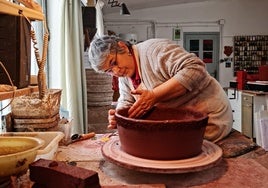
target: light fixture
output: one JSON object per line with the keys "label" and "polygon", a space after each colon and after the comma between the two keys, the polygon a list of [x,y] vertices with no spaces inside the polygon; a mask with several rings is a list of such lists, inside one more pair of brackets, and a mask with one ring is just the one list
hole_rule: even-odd
{"label": "light fixture", "polygon": [[123,15],[130,15],[130,13],[125,3],[122,3],[121,5],[121,9],[120,14]]}
{"label": "light fixture", "polygon": [[115,0],[108,0],[108,4],[110,4],[112,8],[113,7],[121,7],[120,14],[123,15],[130,15],[130,13],[125,3],[121,3]]}

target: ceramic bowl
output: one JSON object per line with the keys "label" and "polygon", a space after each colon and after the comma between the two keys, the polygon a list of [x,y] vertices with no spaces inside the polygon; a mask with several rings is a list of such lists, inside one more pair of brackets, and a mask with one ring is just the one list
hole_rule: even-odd
{"label": "ceramic bowl", "polygon": [[42,139],[31,137],[4,136],[0,136],[0,177],[7,177],[13,175],[17,175],[22,174],[26,172],[28,168],[28,165],[34,161],[36,157],[37,153],[37,150],[45,143]]}
{"label": "ceramic bowl", "polygon": [[140,119],[128,118],[128,109],[117,110],[115,116],[117,122],[117,126],[121,147],[123,151],[131,155],[142,158],[158,160],[175,160],[193,157],[201,153],[205,129],[208,122],[208,118],[207,114],[187,108],[159,108],[155,107],[145,116]]}

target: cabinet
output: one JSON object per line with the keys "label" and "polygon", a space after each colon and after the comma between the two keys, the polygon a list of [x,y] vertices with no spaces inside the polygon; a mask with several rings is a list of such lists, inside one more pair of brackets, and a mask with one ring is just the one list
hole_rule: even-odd
{"label": "cabinet", "polygon": [[257,132],[259,131],[257,126],[258,124],[257,113],[264,109],[267,109],[268,99],[268,95],[264,93],[264,94],[255,93],[250,91],[243,90],[239,90],[232,88],[228,88],[227,93],[231,106],[233,113],[233,128],[238,131],[251,138],[257,139],[256,140],[259,145],[258,140],[259,140]]}
{"label": "cabinet", "polygon": [[233,114],[233,129],[238,130],[236,131],[242,132],[242,116],[241,101],[241,97],[242,93],[241,91],[234,88],[229,88],[227,91],[227,93],[231,106]]}
{"label": "cabinet", "polygon": [[242,133],[247,136],[251,138],[253,137],[253,108],[254,102],[253,104],[254,98],[254,96],[250,94],[242,93]]}
{"label": "cabinet", "polygon": [[260,95],[244,92],[242,96],[243,97],[242,102],[243,109],[242,112],[243,121],[242,122],[242,133],[250,137],[255,139],[257,144],[261,145],[260,137],[259,122],[259,115],[258,113],[263,110],[268,108],[267,107],[267,95],[265,94]]}
{"label": "cabinet", "polygon": [[234,75],[236,75],[236,72],[240,70],[246,70],[248,74],[258,74],[259,70],[258,69],[259,66],[268,62],[268,35],[254,35],[252,36],[235,36],[234,39]]}

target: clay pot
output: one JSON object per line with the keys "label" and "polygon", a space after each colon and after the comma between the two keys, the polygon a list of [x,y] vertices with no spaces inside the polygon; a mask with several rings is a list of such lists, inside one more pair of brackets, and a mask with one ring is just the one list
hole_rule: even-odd
{"label": "clay pot", "polygon": [[28,168],[28,165],[34,161],[36,157],[38,149],[42,147],[44,144],[44,140],[38,138],[23,136],[0,136],[0,170],[1,168],[0,174],[0,178],[12,176],[10,175],[18,175],[22,174],[26,172]]}
{"label": "clay pot", "polygon": [[142,158],[158,160],[175,160],[188,158],[196,156],[202,152],[203,137],[208,120],[208,115],[191,109],[183,108],[179,109],[169,108],[159,108],[155,107],[141,119],[128,118],[128,109],[122,109],[117,111],[115,115],[121,147],[123,151],[131,155]]}

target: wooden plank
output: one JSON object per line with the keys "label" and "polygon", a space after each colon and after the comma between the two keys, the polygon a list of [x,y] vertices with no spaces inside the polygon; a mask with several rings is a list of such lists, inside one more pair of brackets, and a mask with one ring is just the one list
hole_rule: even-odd
{"label": "wooden plank", "polygon": [[[21,96],[24,95],[28,95],[32,93],[33,92],[37,92],[38,90],[38,86],[28,86],[30,87],[15,90],[15,97]],[[8,99],[13,98],[14,94],[14,92],[12,91],[8,92],[0,92],[0,101]]]}
{"label": "wooden plank", "polygon": [[40,20],[40,21],[44,19],[44,17],[43,13],[20,5],[4,0],[0,0],[0,13],[2,13],[17,16],[22,16],[22,14],[20,12],[22,11],[25,16],[31,20]]}

